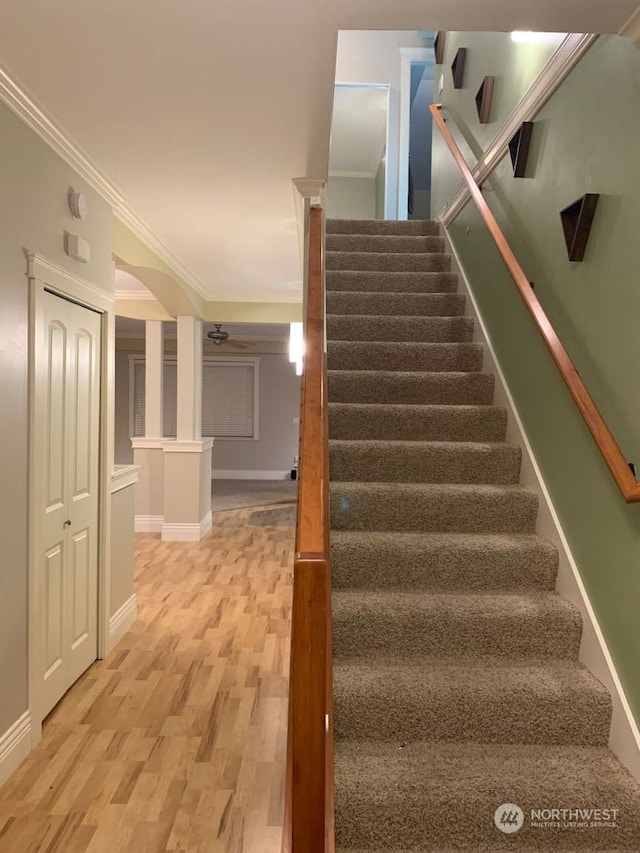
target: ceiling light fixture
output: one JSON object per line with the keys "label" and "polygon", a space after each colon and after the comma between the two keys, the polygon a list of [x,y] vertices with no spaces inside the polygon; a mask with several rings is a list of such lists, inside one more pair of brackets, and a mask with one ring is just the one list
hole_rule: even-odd
{"label": "ceiling light fixture", "polygon": [[211,331],[207,333],[207,338],[213,341],[214,345],[219,346],[225,343],[229,338],[229,333],[221,330],[221,324],[215,324],[215,331]]}
{"label": "ceiling light fixture", "polygon": [[568,34],[564,33],[529,31],[514,31],[510,33],[510,37],[513,42],[523,44],[540,44],[553,42],[559,38],[563,38]]}

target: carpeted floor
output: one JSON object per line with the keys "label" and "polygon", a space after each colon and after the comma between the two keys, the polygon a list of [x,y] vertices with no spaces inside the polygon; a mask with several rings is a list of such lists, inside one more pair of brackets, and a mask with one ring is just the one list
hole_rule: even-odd
{"label": "carpeted floor", "polygon": [[[640,850],[640,788],[607,748],[612,702],[605,688],[577,661],[583,624],[576,608],[554,592],[558,560],[555,546],[536,535],[537,496],[519,484],[521,449],[506,443],[506,412],[493,404],[493,377],[482,373],[483,346],[472,342],[473,329],[436,224],[341,221],[327,222],[327,285],[333,592],[336,794],[336,845],[338,853],[423,853],[427,851],[574,850]],[[536,826],[531,809],[618,809],[609,826],[579,825],[581,818],[551,817]]]}
{"label": "carpeted floor", "polygon": [[286,503],[290,503],[297,500],[297,481],[285,480],[231,480],[213,479],[211,490],[211,504],[213,512]]}

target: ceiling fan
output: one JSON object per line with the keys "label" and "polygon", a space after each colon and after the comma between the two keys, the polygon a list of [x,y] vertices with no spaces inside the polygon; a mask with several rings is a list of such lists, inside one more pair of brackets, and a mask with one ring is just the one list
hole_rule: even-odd
{"label": "ceiling fan", "polygon": [[254,344],[231,340],[228,332],[221,330],[221,324],[214,324],[216,329],[207,333],[207,338],[212,341],[215,346],[219,346],[226,344],[230,347],[238,349],[246,349]]}

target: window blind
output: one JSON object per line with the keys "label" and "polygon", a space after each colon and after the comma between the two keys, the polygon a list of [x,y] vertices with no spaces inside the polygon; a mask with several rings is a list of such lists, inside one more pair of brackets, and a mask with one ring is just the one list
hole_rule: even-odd
{"label": "window blind", "polygon": [[203,366],[202,432],[203,436],[254,438],[254,363],[238,364],[220,364],[204,361]]}
{"label": "window blind", "polygon": [[[206,437],[231,438],[253,438],[255,434],[255,366],[253,362],[235,363],[204,360],[203,365],[202,388],[202,435]],[[165,361],[163,369],[163,436],[169,438],[176,437],[177,389],[177,364],[173,361]],[[145,420],[145,360],[136,359],[133,369],[133,436],[144,436]]]}

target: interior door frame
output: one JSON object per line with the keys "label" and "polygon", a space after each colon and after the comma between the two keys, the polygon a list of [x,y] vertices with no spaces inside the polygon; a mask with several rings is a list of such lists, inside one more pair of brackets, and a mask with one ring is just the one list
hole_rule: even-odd
{"label": "interior door frame", "polygon": [[41,634],[38,615],[35,611],[34,581],[40,533],[39,508],[42,502],[37,499],[38,480],[33,450],[35,437],[35,371],[42,354],[37,352],[36,322],[42,307],[43,293],[48,292],[101,314],[100,375],[100,445],[98,503],[98,606],[97,622],[98,636],[97,659],[103,658],[108,650],[110,602],[110,549],[111,475],[113,468],[114,451],[113,418],[115,326],[114,297],[71,272],[35,253],[27,252],[29,292],[29,451],[28,593],[28,704],[31,722],[31,743],[34,747],[42,737],[42,700],[39,694],[42,651]]}

